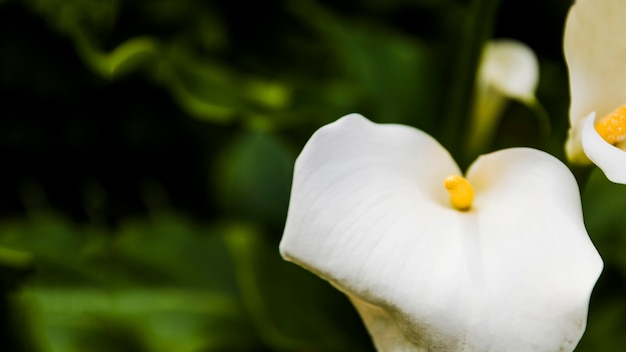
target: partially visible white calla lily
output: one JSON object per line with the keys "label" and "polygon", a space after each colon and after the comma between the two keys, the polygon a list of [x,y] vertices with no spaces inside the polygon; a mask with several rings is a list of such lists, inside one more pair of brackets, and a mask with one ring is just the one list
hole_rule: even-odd
{"label": "partially visible white calla lily", "polygon": [[[564,50],[569,72],[571,100],[570,111],[570,129],[566,146],[567,157],[572,163],[584,165],[592,162],[600,168],[611,181],[626,184],[626,144],[623,140],[626,136],[626,122],[625,111],[618,109],[626,103],[626,69],[624,65],[626,58],[626,44],[623,34],[626,30],[626,22],[622,19],[626,13],[626,2],[621,0],[578,0],[571,8],[567,18],[564,37]],[[609,132],[596,125],[603,122],[614,125]],[[608,116],[617,109],[618,113],[612,118]],[[614,139],[607,136],[614,133]]]}
{"label": "partially visible white calla lily", "polygon": [[507,39],[489,41],[484,47],[476,79],[475,96],[473,106],[468,142],[468,150],[472,153],[477,153],[490,141],[495,131],[498,122],[509,100],[513,99],[531,107],[538,107],[535,92],[539,80],[538,61],[532,49],[518,41]]}
{"label": "partially visible white calla lily", "polygon": [[448,174],[460,175],[460,170],[446,150],[427,134],[408,126],[375,124],[354,113],[318,130],[305,146],[296,163],[289,211],[280,250],[284,258],[300,265],[327,280],[349,296],[363,319],[378,350],[387,351],[572,351],[585,329],[590,293],[604,265],[587,234],[583,223],[577,184],[568,169],[555,158],[543,152],[526,148],[509,149],[480,157],[468,170],[467,179],[473,186],[475,196],[469,211],[456,210],[443,184]]}

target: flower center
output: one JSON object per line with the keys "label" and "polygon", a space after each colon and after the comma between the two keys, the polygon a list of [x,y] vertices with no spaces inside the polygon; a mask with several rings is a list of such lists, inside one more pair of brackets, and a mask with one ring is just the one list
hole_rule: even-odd
{"label": "flower center", "polygon": [[595,128],[599,135],[608,143],[614,145],[626,139],[626,104],[625,104],[603,118],[595,124]]}
{"label": "flower center", "polygon": [[450,196],[450,201],[453,207],[460,211],[466,211],[471,208],[474,195],[474,191],[472,186],[469,181],[461,176],[457,175],[448,175],[444,181],[444,185]]}

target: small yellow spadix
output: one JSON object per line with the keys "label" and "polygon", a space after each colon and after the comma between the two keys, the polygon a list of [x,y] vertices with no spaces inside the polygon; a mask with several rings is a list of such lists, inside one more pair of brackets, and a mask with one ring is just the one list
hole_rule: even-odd
{"label": "small yellow spadix", "polygon": [[614,145],[620,142],[626,138],[626,104],[625,104],[603,118],[595,124],[595,128],[599,135],[608,143]]}
{"label": "small yellow spadix", "polygon": [[466,211],[470,209],[472,205],[474,195],[474,191],[472,185],[466,179],[461,176],[457,175],[450,175],[445,178],[444,185],[449,193],[450,197],[450,201],[453,207],[458,210],[462,211]]}

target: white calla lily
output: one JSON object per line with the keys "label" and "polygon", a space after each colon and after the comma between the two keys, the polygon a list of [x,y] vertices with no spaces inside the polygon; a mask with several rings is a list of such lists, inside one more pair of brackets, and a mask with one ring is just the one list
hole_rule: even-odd
{"label": "white calla lily", "polygon": [[474,189],[474,198],[470,210],[462,211],[451,205],[451,196],[444,187],[444,180],[449,174],[460,175],[460,170],[446,150],[427,134],[408,126],[375,124],[357,114],[351,114],[318,130],[308,142],[296,162],[289,211],[280,250],[283,256],[327,280],[349,296],[363,319],[378,349],[384,351],[572,351],[585,330],[589,298],[603,264],[584,227],[577,184],[568,169],[555,158],[543,152],[526,148],[508,149],[480,157],[468,170],[467,179]]}
{"label": "white calla lily", "polygon": [[539,68],[538,61],[532,49],[519,41],[508,39],[491,40],[485,45],[476,77],[475,94],[468,139],[468,150],[470,154],[474,154],[482,149],[491,140],[501,116],[509,100],[515,100],[532,107],[539,106],[534,94],[538,84],[539,76]]}
{"label": "white calla lily", "polygon": [[[626,100],[626,70],[623,65],[626,58],[626,43],[622,34],[626,31],[626,22],[622,19],[626,12],[626,2],[619,0],[578,0],[571,8],[567,18],[564,37],[564,50],[569,72],[571,100],[570,111],[570,129],[566,146],[567,157],[572,163],[584,165],[592,162],[600,168],[611,181],[626,184],[626,111],[624,107]],[[602,122],[611,124],[610,131],[600,127]],[[617,132],[617,136],[609,137],[609,135]]]}
{"label": "white calla lily", "polygon": [[539,74],[538,69],[538,61],[533,51],[528,46],[521,42],[510,39],[491,40],[486,44],[478,73],[479,80],[484,84],[491,86],[505,96],[511,98],[527,102],[535,100],[534,94],[538,83]]}

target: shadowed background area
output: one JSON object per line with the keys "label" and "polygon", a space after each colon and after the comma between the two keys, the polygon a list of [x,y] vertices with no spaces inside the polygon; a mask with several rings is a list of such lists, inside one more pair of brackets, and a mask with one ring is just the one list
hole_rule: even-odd
{"label": "shadowed background area", "polygon": [[[0,351],[373,351],[373,346],[349,300],[326,283],[280,257],[277,250],[287,211],[293,162],[308,138],[317,128],[353,111],[379,122],[405,123],[424,130],[442,142],[465,168],[473,160],[462,153],[474,77],[482,45],[489,38],[514,38],[531,46],[540,60],[540,83],[537,95],[552,120],[552,135],[542,137],[536,115],[522,104],[510,103],[489,151],[514,146],[532,146],[562,158],[569,100],[567,73],[562,54],[562,31],[570,1],[402,0],[333,1],[165,0],[0,0],[0,155],[2,162],[0,197]],[[592,299],[588,330],[577,351],[622,351],[625,345],[626,309],[625,291],[626,259],[625,187],[609,183],[597,171],[581,179],[586,225],[607,265]]]}

